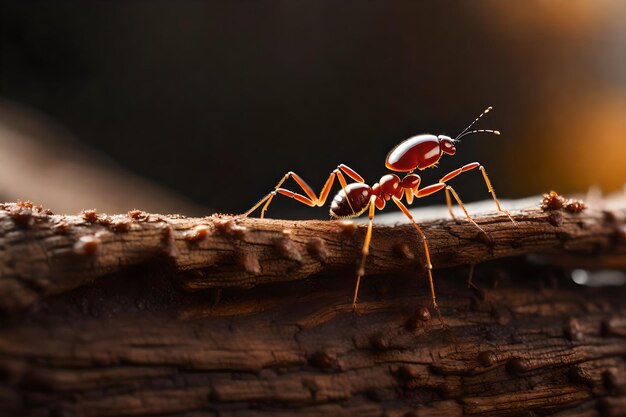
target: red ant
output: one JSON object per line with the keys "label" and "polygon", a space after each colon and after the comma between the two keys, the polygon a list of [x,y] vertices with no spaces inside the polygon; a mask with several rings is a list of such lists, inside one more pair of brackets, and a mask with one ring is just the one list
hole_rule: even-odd
{"label": "red ant", "polygon": [[[405,197],[408,204],[412,204],[414,198],[422,198],[445,189],[447,206],[451,216],[455,218],[452,208],[450,193],[462,209],[467,219],[484,233],[483,229],[472,219],[457,193],[447,182],[462,173],[478,168],[481,172],[488,190],[492,196],[498,210],[508,216],[513,221],[508,212],[502,209],[484,167],[479,162],[473,162],[448,173],[436,183],[419,189],[421,178],[414,171],[436,166],[443,154],[454,155],[456,151],[455,144],[464,136],[475,133],[489,133],[500,135],[500,131],[483,129],[468,131],[478,120],[492,109],[491,105],[454,139],[444,135],[421,134],[405,140],[392,149],[386,159],[386,167],[391,171],[408,173],[401,180],[396,174],[388,174],[381,177],[379,182],[370,187],[358,173],[341,163],[329,176],[318,197],[310,186],[299,176],[291,171],[284,175],[272,191],[241,216],[246,217],[263,204],[260,217],[263,218],[268,206],[277,194],[281,194],[313,207],[324,206],[336,176],[342,187],[332,201],[330,208],[331,218],[351,218],[356,217],[369,210],[369,221],[362,250],[361,262],[358,270],[352,305],[356,307],[360,281],[365,272],[364,267],[369,251],[375,209],[382,210],[385,206],[387,201],[392,200],[412,223],[423,242],[433,306],[442,320],[436,300],[429,249],[426,237],[401,199]],[[302,189],[306,196],[280,187],[290,176]],[[344,174],[357,183],[347,184]]]}

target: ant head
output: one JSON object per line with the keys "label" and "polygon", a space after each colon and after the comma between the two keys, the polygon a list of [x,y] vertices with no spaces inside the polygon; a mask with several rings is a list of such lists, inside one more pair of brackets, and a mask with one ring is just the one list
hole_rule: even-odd
{"label": "ant head", "polygon": [[455,144],[455,140],[448,136],[444,135],[440,135],[436,138],[438,138],[440,146],[442,152],[450,155],[454,155],[456,152]]}

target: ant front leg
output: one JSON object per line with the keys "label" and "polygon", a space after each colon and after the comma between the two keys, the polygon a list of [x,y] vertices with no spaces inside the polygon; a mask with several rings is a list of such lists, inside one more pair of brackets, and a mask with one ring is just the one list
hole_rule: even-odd
{"label": "ant front leg", "polygon": [[[323,206],[328,196],[334,182],[335,177],[338,177],[340,183],[345,192],[347,185],[344,175],[344,173],[354,180],[363,183],[364,179],[356,172],[346,165],[340,164],[329,176],[318,197],[310,186],[298,175],[294,172],[290,171],[284,175],[271,192],[264,197],[245,213],[240,217],[247,217],[259,207],[263,205],[261,212],[260,218],[264,218],[265,213],[273,199],[277,194],[281,194],[296,200],[311,207],[319,206]],[[291,177],[299,185],[306,195],[306,196],[280,187],[284,182]]]}
{"label": "ant front leg", "polygon": [[[482,174],[486,185],[496,205],[498,211],[508,216],[511,221],[515,223],[509,212],[503,209],[502,208],[498,200],[495,192],[484,167],[479,162],[474,162],[450,172],[440,179],[440,183],[446,183],[462,173],[478,168]],[[450,193],[452,194],[459,205],[461,207],[467,218],[484,232],[471,217],[465,207],[457,193],[449,184],[446,188],[446,200],[449,212],[454,219],[455,217],[452,208]]]}
{"label": "ant front leg", "polygon": [[445,189],[446,201],[449,213],[450,213],[453,219],[457,219],[453,212],[452,207],[451,199],[450,198],[450,194],[452,194],[459,205],[463,211],[467,219],[484,234],[487,235],[484,229],[476,223],[467,210],[454,188],[448,185],[447,185]]}

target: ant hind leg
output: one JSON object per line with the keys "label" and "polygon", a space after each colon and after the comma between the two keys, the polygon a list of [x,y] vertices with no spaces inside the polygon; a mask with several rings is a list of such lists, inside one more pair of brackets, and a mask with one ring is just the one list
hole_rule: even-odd
{"label": "ant hind leg", "polygon": [[[275,186],[273,191],[269,193],[255,204],[255,205],[242,215],[240,217],[246,217],[248,216],[264,203],[261,213],[260,218],[264,218],[265,213],[276,194],[279,193],[295,199],[314,208],[317,203],[318,199],[311,187],[298,175],[292,171],[288,171]],[[295,182],[299,185],[306,195],[304,196],[281,188],[282,184],[290,177],[293,178]]]}
{"label": "ant hind leg", "polygon": [[[261,212],[260,218],[264,218],[265,213],[276,194],[280,193],[312,207],[324,205],[336,177],[338,178],[345,193],[347,183],[342,172],[355,181],[363,183],[363,178],[351,168],[344,164],[339,164],[336,169],[332,171],[322,189],[318,197],[313,190],[299,175],[292,171],[287,172],[276,185],[273,190],[260,200],[250,209],[239,217],[246,218],[259,207],[263,205]],[[295,181],[306,195],[295,193],[280,187],[290,176]],[[348,202],[351,206],[349,199]]]}

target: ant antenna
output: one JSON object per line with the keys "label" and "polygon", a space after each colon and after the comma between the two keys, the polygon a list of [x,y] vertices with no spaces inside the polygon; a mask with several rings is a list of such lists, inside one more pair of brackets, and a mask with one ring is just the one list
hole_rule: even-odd
{"label": "ant antenna", "polygon": [[493,107],[489,106],[468,126],[454,139],[455,141],[466,135],[468,135],[474,133],[484,132],[491,133],[498,135],[500,135],[500,132],[496,130],[488,130],[482,129],[478,130],[468,131],[478,120],[491,111]]}
{"label": "ant antenna", "polygon": [[500,135],[502,133],[498,130],[483,129],[479,129],[477,130],[473,130],[465,133],[458,136],[453,140],[457,141],[462,137],[470,134],[477,133],[492,133],[496,135]]}

